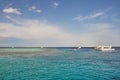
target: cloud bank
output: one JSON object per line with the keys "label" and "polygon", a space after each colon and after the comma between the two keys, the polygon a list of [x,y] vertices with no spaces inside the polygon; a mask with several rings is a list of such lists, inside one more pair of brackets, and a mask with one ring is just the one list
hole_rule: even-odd
{"label": "cloud bank", "polygon": [[[23,20],[22,22],[18,22],[22,24],[18,25],[17,25],[10,23],[0,23],[0,37],[3,38],[13,38],[25,40],[29,41],[33,43],[34,43],[38,44],[36,42],[40,43],[40,42],[52,44],[59,44],[57,43],[61,44],[64,43],[68,42],[67,43],[71,42],[72,38],[70,37],[74,35],[66,33],[56,26],[51,24],[47,24],[39,21],[37,20]],[[12,21],[15,19],[11,19]]]}
{"label": "cloud bank", "polygon": [[[1,21],[0,26],[0,44],[6,43],[4,42],[11,39],[23,40],[22,41],[21,43],[15,42],[13,43],[16,43],[16,46],[20,46],[18,45],[22,44],[22,46],[55,46],[93,46],[105,44],[106,45],[120,45],[120,37],[118,35],[120,32],[118,30],[114,30],[113,27],[115,27],[111,24],[90,24],[82,25],[86,28],[84,29],[88,29],[89,31],[82,33],[80,32],[76,34],[77,33],[68,32],[58,26],[57,26],[53,24],[45,23],[41,21],[35,20],[25,20],[25,19],[20,21],[18,20],[20,24],[16,25],[11,23],[2,23]],[[9,18],[13,21],[15,20],[13,18]],[[9,45],[8,43],[7,45]],[[30,43],[27,43],[28,42]]]}

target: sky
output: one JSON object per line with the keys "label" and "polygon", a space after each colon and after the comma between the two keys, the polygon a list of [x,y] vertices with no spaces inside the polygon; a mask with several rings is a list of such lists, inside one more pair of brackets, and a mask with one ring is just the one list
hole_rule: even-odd
{"label": "sky", "polygon": [[120,46],[120,0],[0,0],[0,46],[3,47],[9,47],[13,46],[18,47],[37,47],[41,46],[50,47],[66,47],[81,46],[85,47],[90,46],[105,45]]}

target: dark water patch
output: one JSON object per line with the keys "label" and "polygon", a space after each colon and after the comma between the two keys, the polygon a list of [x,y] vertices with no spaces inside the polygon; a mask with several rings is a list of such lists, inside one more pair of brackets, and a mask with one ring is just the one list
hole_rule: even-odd
{"label": "dark water patch", "polygon": [[113,76],[108,80],[120,80],[120,77],[118,76]]}

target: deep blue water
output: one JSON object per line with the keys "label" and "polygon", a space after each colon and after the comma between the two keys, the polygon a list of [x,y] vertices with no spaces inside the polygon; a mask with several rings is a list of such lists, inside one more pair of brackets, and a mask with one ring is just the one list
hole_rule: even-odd
{"label": "deep blue water", "polygon": [[92,48],[82,48],[78,50],[71,48],[0,48],[0,80],[120,80],[120,48],[117,48],[115,51],[111,52],[107,52],[97,51]]}

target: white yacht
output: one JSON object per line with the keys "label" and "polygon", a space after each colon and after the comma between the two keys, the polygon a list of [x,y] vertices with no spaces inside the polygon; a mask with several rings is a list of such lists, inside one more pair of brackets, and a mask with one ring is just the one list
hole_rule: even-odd
{"label": "white yacht", "polygon": [[114,51],[115,49],[111,47],[113,46],[98,46],[94,49],[102,51]]}

